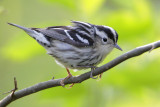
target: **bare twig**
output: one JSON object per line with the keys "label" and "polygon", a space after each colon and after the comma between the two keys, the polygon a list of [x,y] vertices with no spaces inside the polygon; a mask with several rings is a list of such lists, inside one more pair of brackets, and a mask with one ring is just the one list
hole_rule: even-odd
{"label": "bare twig", "polygon": [[[93,72],[93,76],[99,75],[100,74],[106,71],[107,71],[112,68],[126,60],[131,58],[134,57],[138,56],[148,51],[150,51],[159,47],[160,47],[160,41],[158,41],[144,46],[138,47],[118,57],[106,64],[100,67],[95,69]],[[42,90],[53,87],[61,86],[60,82],[65,78],[60,78],[62,79],[56,79],[43,82],[37,84],[27,88],[14,92],[14,97],[13,97],[9,95],[5,97],[5,98],[0,101],[0,107],[4,107],[6,106],[15,100],[16,100],[23,97]],[[89,72],[82,74],[76,77],[77,76],[74,76],[64,81],[64,85],[65,84],[80,83],[90,78],[90,73],[92,72]],[[16,88],[16,85],[15,86]]]}
{"label": "bare twig", "polygon": [[18,88],[17,85],[17,81],[15,76],[14,79],[14,89],[13,89],[9,91],[2,94],[6,94],[11,93],[11,97],[13,97],[14,93]]}
{"label": "bare twig", "polygon": [[14,89],[10,90],[12,91],[11,96],[12,97],[14,97],[14,94],[17,89],[18,89],[17,85],[17,81],[15,76],[14,79]]}

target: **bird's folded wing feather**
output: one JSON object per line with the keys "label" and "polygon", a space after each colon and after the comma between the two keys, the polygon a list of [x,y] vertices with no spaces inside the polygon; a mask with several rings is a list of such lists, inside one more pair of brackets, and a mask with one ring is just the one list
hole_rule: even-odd
{"label": "bird's folded wing feather", "polygon": [[[67,26],[52,26],[54,27],[49,27],[44,29],[38,28],[33,28],[31,29],[41,33],[47,37],[51,38],[53,40],[57,40],[62,41],[75,46],[80,47],[91,46],[91,43],[87,43],[76,40],[75,41],[76,36],[75,38],[76,35],[73,29],[71,28],[73,27]],[[72,36],[71,34],[72,32]]]}

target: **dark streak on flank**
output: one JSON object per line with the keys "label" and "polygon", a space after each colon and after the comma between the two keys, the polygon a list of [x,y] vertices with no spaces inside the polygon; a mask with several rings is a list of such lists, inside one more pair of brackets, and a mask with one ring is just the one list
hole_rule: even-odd
{"label": "dark streak on flank", "polygon": [[88,60],[89,59],[84,59],[77,64],[78,65],[80,65]]}
{"label": "dark streak on flank", "polygon": [[58,51],[65,52],[69,51],[67,52],[74,52],[79,53],[73,49],[56,49]]}
{"label": "dark streak on flank", "polygon": [[48,48],[51,47],[51,46],[38,40],[39,39],[36,39],[38,43],[44,46],[47,46]]}
{"label": "dark streak on flank", "polygon": [[72,57],[67,57],[66,59],[78,60],[81,58],[75,57],[76,58]]}

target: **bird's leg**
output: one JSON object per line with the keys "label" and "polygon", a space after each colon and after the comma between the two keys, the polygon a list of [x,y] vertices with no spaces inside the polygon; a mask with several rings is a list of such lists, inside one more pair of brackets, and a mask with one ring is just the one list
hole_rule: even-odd
{"label": "bird's leg", "polygon": [[99,80],[101,80],[103,73],[102,73],[100,74],[99,75]]}
{"label": "bird's leg", "polygon": [[91,71],[90,78],[95,79],[97,79],[99,75],[99,80],[101,80],[103,73],[99,74],[98,76],[94,78],[93,75],[93,71],[98,67],[94,66],[91,66]]}
{"label": "bird's leg", "polygon": [[99,76],[95,77],[93,76],[93,72],[96,68],[96,66],[91,66],[91,71],[90,78],[95,79],[99,78],[97,77]]}
{"label": "bird's leg", "polygon": [[[72,78],[72,75],[69,70],[70,69],[66,68],[68,75],[69,76],[65,77],[63,80],[62,79],[60,83],[62,87],[63,86],[65,85],[64,82],[64,81],[70,78],[71,76]],[[72,86],[73,86],[73,85],[72,84]]]}
{"label": "bird's leg", "polygon": [[75,83],[73,83],[68,87],[72,88],[73,87]]}
{"label": "bird's leg", "polygon": [[99,78],[97,77],[94,78],[93,73],[93,72],[97,67],[96,66],[92,66],[88,65],[90,66],[86,65],[82,65],[84,66],[80,66],[78,67],[90,68],[91,68],[91,71],[90,78],[95,79]]}

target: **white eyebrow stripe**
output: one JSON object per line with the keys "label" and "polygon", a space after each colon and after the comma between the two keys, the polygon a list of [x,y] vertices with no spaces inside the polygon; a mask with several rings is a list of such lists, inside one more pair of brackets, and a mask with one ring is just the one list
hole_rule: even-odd
{"label": "white eyebrow stripe", "polygon": [[70,35],[67,30],[64,30],[64,31],[69,38],[69,39],[73,40],[73,39]]}
{"label": "white eyebrow stripe", "polygon": [[106,33],[102,31],[100,31],[96,28],[95,27],[96,33],[96,34],[102,38],[107,38],[108,40],[108,37]]}
{"label": "white eyebrow stripe", "polygon": [[81,37],[80,35],[76,34],[77,38],[84,43],[90,44],[89,43],[89,41],[88,40]]}

